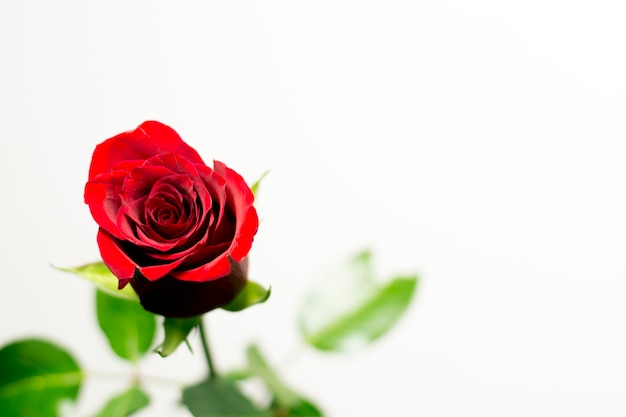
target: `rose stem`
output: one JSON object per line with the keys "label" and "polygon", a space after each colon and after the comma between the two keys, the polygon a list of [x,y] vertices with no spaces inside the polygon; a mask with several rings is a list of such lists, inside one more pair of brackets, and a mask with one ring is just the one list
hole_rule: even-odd
{"label": "rose stem", "polygon": [[198,324],[203,349],[207,363],[209,372],[209,379],[217,378],[217,373],[216,373],[212,357],[208,343],[208,339],[204,327],[204,322],[201,318],[199,325]]}

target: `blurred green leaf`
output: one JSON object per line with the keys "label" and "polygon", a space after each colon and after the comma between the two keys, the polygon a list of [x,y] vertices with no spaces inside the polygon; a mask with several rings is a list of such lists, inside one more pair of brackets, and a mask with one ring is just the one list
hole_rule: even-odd
{"label": "blurred green leaf", "polygon": [[345,350],[375,341],[387,332],[401,316],[409,305],[417,280],[416,276],[408,278],[397,278],[379,290],[377,294],[369,300],[358,307],[350,314],[342,317],[313,333],[306,336],[309,343],[322,350]]}
{"label": "blurred green leaf", "polygon": [[215,378],[204,381],[196,385],[183,389],[183,402],[194,417],[273,417],[268,413],[260,410],[245,396],[240,391],[235,382],[224,379]]}
{"label": "blurred green leaf", "polygon": [[232,301],[221,308],[233,312],[240,311],[253,305],[263,303],[269,298],[271,292],[271,288],[266,288],[256,282],[248,281],[246,285]]}
{"label": "blurred green leaf", "polygon": [[138,386],[132,386],[131,388],[121,394],[111,398],[105,406],[95,417],[127,417],[148,406],[150,401],[146,393],[141,390]]}
{"label": "blurred green leaf", "polygon": [[277,402],[283,406],[290,406],[299,402],[299,398],[292,390],[285,386],[278,376],[269,366],[261,354],[259,348],[255,345],[250,345],[246,351],[250,372],[262,379],[266,384],[268,388],[273,394]]}
{"label": "blurred green leaf", "polygon": [[308,401],[301,399],[300,402],[283,411],[281,409],[282,414],[279,415],[286,417],[323,417],[323,415],[319,409],[314,405]]}
{"label": "blurred green leaf", "polygon": [[231,381],[240,381],[248,379],[254,376],[254,374],[248,369],[235,369],[237,370],[232,370],[222,375],[220,375],[222,378],[227,379]]}
{"label": "blurred green leaf", "polygon": [[189,334],[193,328],[200,324],[201,320],[201,316],[194,316],[196,317],[184,318],[177,318],[165,317],[163,323],[165,338],[160,347],[155,350],[161,357],[165,357],[174,352],[183,341],[186,341]]}
{"label": "blurred green leaf", "polygon": [[59,415],[59,406],[65,401],[73,401],[77,399],[83,375],[76,361],[69,353],[59,346],[48,341],[37,339],[27,339],[8,344],[0,349],[0,416],[15,417],[55,417]]}
{"label": "blurred green leaf", "polygon": [[300,321],[300,329],[306,341],[318,349],[328,351],[343,351],[360,347],[373,342],[389,331],[407,309],[415,292],[418,280],[417,276],[398,277],[383,285],[377,283],[373,278],[373,269],[371,263],[371,253],[362,252],[345,265],[321,281],[320,285],[310,293],[304,304]]}
{"label": "blurred green leaf", "polygon": [[250,188],[252,192],[255,196],[256,197],[260,184],[264,178],[268,175],[270,171],[268,170],[269,171],[265,171],[259,178]]}
{"label": "blurred green leaf", "polygon": [[142,355],[149,351],[156,331],[156,315],[145,310],[138,303],[113,296],[101,290],[97,290],[96,299],[97,318],[100,326],[108,340],[113,351],[121,358],[134,362],[138,361]]}
{"label": "blurred green leaf", "polygon": [[136,293],[130,285],[125,286],[122,290],[117,289],[119,280],[115,277],[103,262],[96,262],[77,267],[55,267],[56,269],[75,274],[93,283],[102,290],[112,295],[122,298],[139,302],[139,299]]}
{"label": "blurred green leaf", "polygon": [[250,345],[246,351],[250,372],[263,380],[274,397],[273,408],[274,414],[286,417],[297,416],[318,417],[322,416],[321,412],[310,402],[285,385],[275,371],[271,369],[267,362],[263,357],[259,349],[256,345]]}

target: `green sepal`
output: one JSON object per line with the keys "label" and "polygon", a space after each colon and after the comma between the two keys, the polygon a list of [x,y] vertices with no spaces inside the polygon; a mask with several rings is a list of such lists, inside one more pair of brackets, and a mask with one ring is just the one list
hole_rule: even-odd
{"label": "green sepal", "polygon": [[138,303],[110,295],[107,291],[97,290],[96,295],[96,305],[98,322],[112,349],[120,358],[133,362],[137,361],[150,350],[156,331],[156,316],[146,310]]}
{"label": "green sepal", "polygon": [[73,402],[77,399],[83,375],[77,362],[68,352],[61,347],[48,341],[39,339],[26,339],[7,344],[0,349],[0,416],[21,417],[59,417],[59,406],[66,401]]}
{"label": "green sepal", "polygon": [[101,411],[93,417],[128,417],[140,410],[148,406],[150,402],[148,395],[138,386],[134,385],[124,392],[110,399]]}
{"label": "green sepal", "polygon": [[258,192],[259,187],[263,179],[268,175],[270,171],[268,170],[264,172],[250,188],[254,196],[256,197]]}
{"label": "green sepal", "polygon": [[164,317],[163,325],[165,336],[163,343],[154,351],[162,357],[166,357],[175,351],[182,342],[186,342],[188,336],[192,329],[201,323],[201,316],[194,316],[196,317],[184,318],[178,318]]}
{"label": "green sepal", "polygon": [[300,329],[304,339],[312,346],[323,351],[345,351],[372,343],[388,332],[406,311],[414,295],[418,280],[417,276],[398,277],[385,284],[379,284],[374,280],[370,253],[366,251],[359,254],[349,263],[312,291],[304,304],[300,321]]}
{"label": "green sepal", "polygon": [[122,290],[118,289],[119,281],[111,272],[107,266],[102,262],[96,262],[76,267],[53,267],[58,270],[75,274],[95,284],[100,289],[112,295],[132,301],[139,302],[138,296],[134,290],[130,285],[126,285]]}
{"label": "green sepal", "polygon": [[304,398],[289,387],[287,387],[278,375],[269,365],[256,345],[250,345],[246,350],[247,359],[250,373],[262,379],[273,396],[272,409],[273,414],[288,417],[304,416],[309,417],[322,417],[321,411],[307,399]]}
{"label": "green sepal", "polygon": [[245,286],[232,301],[220,308],[228,311],[235,312],[243,310],[253,305],[263,303],[270,297],[272,287],[266,288],[256,282],[248,281]]}
{"label": "green sepal", "polygon": [[273,417],[269,413],[261,410],[248,398],[240,391],[235,382],[226,379],[218,378],[212,378],[190,387],[183,389],[183,402],[194,417]]}

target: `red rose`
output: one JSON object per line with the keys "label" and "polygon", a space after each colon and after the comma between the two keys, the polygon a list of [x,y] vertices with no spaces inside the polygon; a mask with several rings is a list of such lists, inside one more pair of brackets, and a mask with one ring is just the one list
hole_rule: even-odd
{"label": "red rose", "polygon": [[103,261],[118,279],[120,289],[131,282],[145,309],[164,316],[183,317],[199,315],[228,303],[243,287],[247,280],[247,256],[258,226],[258,218],[253,203],[253,194],[241,176],[220,162],[214,160],[214,168],[207,167],[196,151],[185,143],[173,129],[158,122],[148,120],[135,130],[123,133],[107,140],[96,147],[91,162],[88,181],[85,188],[85,201],[99,227],[97,239]]}

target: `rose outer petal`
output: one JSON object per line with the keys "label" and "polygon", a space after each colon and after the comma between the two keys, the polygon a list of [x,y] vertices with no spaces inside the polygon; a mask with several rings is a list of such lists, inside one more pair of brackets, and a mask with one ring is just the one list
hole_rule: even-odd
{"label": "rose outer petal", "polygon": [[123,288],[132,278],[135,274],[135,270],[139,270],[144,277],[149,280],[156,280],[162,278],[183,262],[185,258],[180,258],[172,262],[166,264],[149,266],[140,266],[130,258],[119,244],[121,242],[102,229],[100,229],[97,236],[97,241],[103,261],[111,271],[120,281],[120,288]]}
{"label": "rose outer petal", "polygon": [[178,280],[185,281],[204,282],[213,280],[224,277],[230,273],[231,264],[229,260],[228,253],[222,253],[221,255],[209,262],[196,268],[176,271],[173,271],[169,274]]}
{"label": "rose outer petal", "polygon": [[185,259],[184,257],[181,257],[170,263],[160,265],[156,265],[139,267],[138,268],[142,275],[149,280],[157,280],[165,276],[177,267],[183,263]]}
{"label": "rose outer petal", "polygon": [[231,246],[231,256],[234,260],[239,261],[249,253],[253,242],[254,236],[257,232],[259,223],[257,213],[255,207],[250,207],[236,233],[236,236]]}
{"label": "rose outer petal", "polygon": [[174,152],[182,156],[191,162],[199,164],[205,164],[197,151],[184,142],[176,132],[168,126],[156,121],[146,121],[133,131],[124,132],[109,139],[98,145],[93,154],[89,172],[89,182],[101,173],[108,173],[120,162],[131,160],[146,160],[156,155],[170,152]]}
{"label": "rose outer petal", "polygon": [[233,209],[237,225],[235,232],[233,241],[229,251],[230,256],[236,261],[243,259],[248,253],[251,247],[254,236],[258,229],[258,217],[255,209],[252,205],[254,200],[254,196],[242,177],[224,164],[218,161],[214,161],[215,171],[219,173],[225,177],[227,186],[227,200]]}
{"label": "rose outer petal", "polygon": [[128,161],[118,164],[110,173],[106,173],[99,175],[87,183],[85,187],[84,197],[85,203],[89,205],[90,211],[97,224],[121,240],[123,236],[119,231],[116,224],[117,214],[121,205],[120,193],[125,179],[130,171],[135,167],[144,162],[142,161]]}
{"label": "rose outer petal", "polygon": [[119,248],[118,242],[113,236],[103,229],[99,228],[97,236],[97,241],[103,261],[111,271],[119,280],[119,289],[123,288],[132,278],[136,269],[136,265],[120,247]]}

